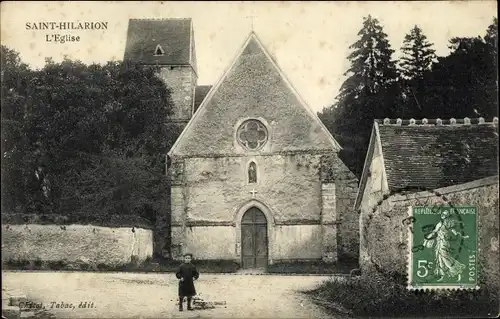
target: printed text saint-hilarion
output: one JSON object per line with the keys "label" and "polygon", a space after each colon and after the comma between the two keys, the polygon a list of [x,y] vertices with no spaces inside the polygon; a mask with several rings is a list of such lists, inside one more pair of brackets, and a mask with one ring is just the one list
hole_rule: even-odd
{"label": "printed text saint-hilarion", "polygon": [[106,30],[108,27],[108,22],[60,22],[49,21],[45,22],[26,22],[26,29],[29,30]]}

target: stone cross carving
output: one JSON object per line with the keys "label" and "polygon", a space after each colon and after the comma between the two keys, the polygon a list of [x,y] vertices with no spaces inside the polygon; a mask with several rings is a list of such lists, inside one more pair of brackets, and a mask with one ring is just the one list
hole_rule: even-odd
{"label": "stone cross carving", "polygon": [[253,188],[251,192],[250,190],[250,192],[255,199],[255,194],[258,192],[254,189]]}

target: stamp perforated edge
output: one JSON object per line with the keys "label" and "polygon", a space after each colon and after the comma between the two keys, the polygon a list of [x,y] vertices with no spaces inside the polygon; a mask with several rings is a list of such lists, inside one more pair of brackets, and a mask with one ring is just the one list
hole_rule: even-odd
{"label": "stamp perforated edge", "polygon": [[[429,291],[433,290],[436,291],[464,291],[462,290],[470,291],[479,290],[481,286],[477,285],[480,272],[482,271],[476,262],[476,284],[468,285],[461,284],[453,285],[423,285],[413,286],[412,283],[413,266],[412,257],[413,231],[408,230],[407,260],[406,258],[407,266],[407,289],[413,291],[422,291],[420,290]],[[480,250],[480,241],[477,235],[478,234],[479,220],[479,209],[474,205],[476,209],[476,254],[478,254]],[[451,209],[456,210],[455,206],[450,203],[445,196],[432,189],[432,194],[443,200]],[[414,205],[410,205],[408,208],[408,218],[413,216],[413,209]],[[438,204],[439,206],[443,206],[442,204]],[[476,259],[480,259],[478,255]]]}

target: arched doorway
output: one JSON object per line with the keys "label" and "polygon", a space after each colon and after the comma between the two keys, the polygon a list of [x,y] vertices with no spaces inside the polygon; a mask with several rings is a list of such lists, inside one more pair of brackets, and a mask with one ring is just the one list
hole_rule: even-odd
{"label": "arched doorway", "polygon": [[241,244],[242,268],[248,269],[249,268],[266,268],[268,261],[268,249],[267,226],[267,220],[263,212],[256,207],[250,207],[245,213],[241,221]]}

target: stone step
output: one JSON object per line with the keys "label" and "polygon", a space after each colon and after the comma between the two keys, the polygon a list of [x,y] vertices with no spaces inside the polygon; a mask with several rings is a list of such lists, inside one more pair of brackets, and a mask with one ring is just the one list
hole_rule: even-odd
{"label": "stone step", "polygon": [[20,314],[21,312],[19,307],[15,306],[5,306],[7,307],[2,307],[2,317],[4,317],[7,319],[20,319]]}

